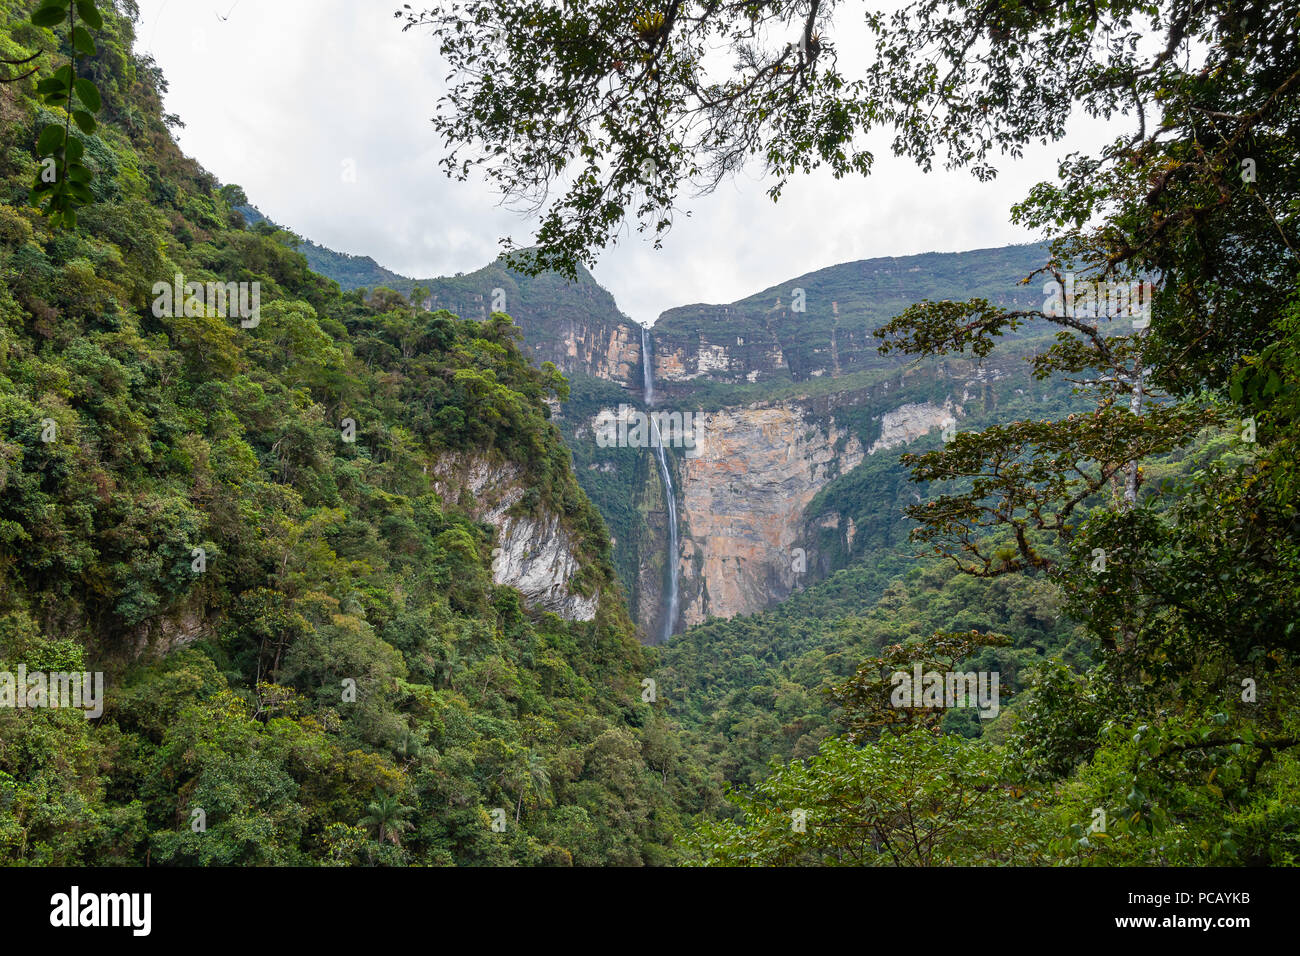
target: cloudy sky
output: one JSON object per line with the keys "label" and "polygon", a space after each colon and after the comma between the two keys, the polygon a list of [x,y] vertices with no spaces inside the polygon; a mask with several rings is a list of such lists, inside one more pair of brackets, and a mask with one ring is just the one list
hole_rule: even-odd
{"label": "cloudy sky", "polygon": [[[475,270],[495,258],[501,235],[529,241],[536,223],[504,207],[486,184],[450,182],[439,171],[440,148],[430,122],[445,70],[428,35],[401,32],[396,0],[139,0],[138,49],[154,56],[170,84],[165,106],[187,124],[178,133],[182,148],[226,183],[239,183],[266,216],[337,251],[367,255],[405,276],[425,277]],[[1096,150],[1103,140],[1098,125],[1080,120],[1065,142],[1031,150],[1022,161],[1002,164],[999,179],[982,185],[966,173],[922,172],[889,154],[886,141],[872,142],[877,170],[867,179],[835,182],[828,174],[794,180],[777,205],[768,200],[758,169],[691,203],[691,218],[679,217],[660,251],[630,227],[618,247],[605,251],[594,272],[632,318],[650,323],[663,309],[692,302],[731,302],[782,280],[829,265],[864,258],[989,247],[1039,238],[1009,224],[1008,212],[1034,182],[1053,177],[1057,159],[1071,149]],[[839,46],[843,64],[852,28],[845,24]]]}

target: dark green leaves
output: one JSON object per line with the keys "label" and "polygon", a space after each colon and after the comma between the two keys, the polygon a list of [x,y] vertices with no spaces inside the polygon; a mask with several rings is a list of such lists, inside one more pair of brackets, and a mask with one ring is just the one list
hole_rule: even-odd
{"label": "dark green leaves", "polygon": [[93,55],[96,51],[94,43],[89,32],[84,28],[80,26],[76,26],[73,30],[73,45],[76,52],[88,55]]}
{"label": "dark green leaves", "polygon": [[83,78],[78,78],[75,82],[76,93],[91,112],[98,112],[101,108],[102,104],[99,92],[90,80]]}
{"label": "dark green leaves", "polygon": [[64,65],[56,70],[50,77],[40,80],[36,86],[36,91],[43,99],[44,104],[51,107],[66,107],[70,105],[72,92],[73,74],[71,65]]}
{"label": "dark green leaves", "polygon": [[75,4],[77,11],[85,22],[91,29],[98,30],[102,29],[103,23],[101,16],[95,7],[94,0],[76,0]]}
{"label": "dark green leaves", "polygon": [[65,138],[65,131],[63,127],[58,125],[49,125],[42,130],[37,143],[37,151],[42,155],[50,155],[62,146]]}
{"label": "dark green leaves", "polygon": [[69,5],[58,0],[47,0],[31,15],[31,22],[38,26],[47,27],[56,25],[68,18]]}
{"label": "dark green leaves", "polygon": [[[76,76],[77,55],[94,56],[96,47],[88,27],[97,30],[103,28],[103,20],[92,0],[46,0],[32,15],[32,22],[39,26],[53,27],[66,20],[70,27],[69,39],[72,49],[71,61],[36,83],[36,92],[46,106],[66,110],[68,121],[46,125],[40,132],[36,146],[39,165],[31,196],[32,203],[42,209],[56,225],[75,226],[77,208],[96,201],[90,186],[94,174],[80,162],[85,151],[82,143],[69,135],[72,123],[85,135],[93,135],[98,127],[93,115],[102,109],[102,97],[91,79]],[[75,23],[78,13],[86,26]]]}

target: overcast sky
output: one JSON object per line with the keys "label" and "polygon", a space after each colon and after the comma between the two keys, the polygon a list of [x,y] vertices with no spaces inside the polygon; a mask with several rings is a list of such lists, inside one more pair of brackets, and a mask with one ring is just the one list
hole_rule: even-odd
{"label": "overcast sky", "polygon": [[[266,216],[339,252],[368,255],[394,271],[419,278],[475,270],[495,258],[501,235],[529,242],[536,224],[503,207],[488,185],[448,181],[439,170],[440,149],[430,121],[445,70],[428,35],[401,32],[396,0],[139,0],[138,49],[153,55],[169,82],[166,109],[181,116],[180,145],[225,183],[239,183]],[[1098,125],[1081,121],[1066,142],[1032,150],[1018,163],[1003,162],[998,180],[982,185],[967,173],[922,172],[888,154],[887,142],[872,142],[877,168],[870,178],[835,181],[827,174],[794,179],[777,205],[768,200],[757,169],[690,204],[691,218],[679,217],[660,251],[633,229],[599,260],[594,274],[633,319],[650,323],[666,308],[696,302],[730,302],[794,276],[837,263],[871,257],[981,248],[1038,239],[1009,223],[1009,210],[1035,182],[1054,177],[1057,159],[1072,148],[1094,152],[1102,141]],[[344,182],[344,168],[355,170],[355,182]],[[840,40],[842,65],[848,43]]]}

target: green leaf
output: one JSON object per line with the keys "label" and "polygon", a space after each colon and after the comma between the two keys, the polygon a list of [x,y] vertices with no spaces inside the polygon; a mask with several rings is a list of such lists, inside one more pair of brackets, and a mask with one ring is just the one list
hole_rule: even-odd
{"label": "green leaf", "polygon": [[96,123],[93,117],[90,113],[83,110],[75,110],[72,115],[75,123],[81,131],[87,134],[94,134],[96,127]]}
{"label": "green leaf", "polygon": [[83,20],[93,29],[98,30],[102,29],[103,25],[103,21],[101,16],[95,6],[94,0],[76,0],[76,7]]}
{"label": "green leaf", "polygon": [[59,23],[67,17],[67,5],[47,4],[37,9],[31,16],[31,21],[35,26],[48,27]]}
{"label": "green leaf", "polygon": [[76,52],[88,55],[94,55],[96,51],[96,47],[89,31],[80,26],[75,26],[73,32],[73,47]]}
{"label": "green leaf", "polygon": [[75,82],[75,90],[82,101],[91,112],[98,112],[102,106],[100,94],[93,82],[85,78],[78,78]]}
{"label": "green leaf", "polygon": [[80,161],[84,154],[84,147],[80,140],[71,137],[66,144],[66,156],[69,163]]}
{"label": "green leaf", "polygon": [[68,171],[68,179],[72,182],[87,184],[92,180],[92,172],[82,164],[69,164]]}
{"label": "green leaf", "polygon": [[42,155],[50,155],[63,144],[65,137],[65,131],[63,127],[58,125],[50,125],[41,130],[37,143],[37,154]]}

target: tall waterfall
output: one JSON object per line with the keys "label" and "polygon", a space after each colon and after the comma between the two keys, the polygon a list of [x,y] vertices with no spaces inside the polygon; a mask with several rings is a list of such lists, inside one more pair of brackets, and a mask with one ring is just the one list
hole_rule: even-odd
{"label": "tall waterfall", "polygon": [[[668,532],[668,553],[669,585],[660,641],[667,641],[673,634],[678,614],[679,600],[679,552],[677,503],[664,444],[654,417],[650,415],[652,447],[657,458],[667,504]],[[652,408],[654,403],[653,363],[649,328],[642,326],[642,347],[644,394],[647,408]]]}

